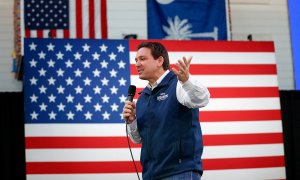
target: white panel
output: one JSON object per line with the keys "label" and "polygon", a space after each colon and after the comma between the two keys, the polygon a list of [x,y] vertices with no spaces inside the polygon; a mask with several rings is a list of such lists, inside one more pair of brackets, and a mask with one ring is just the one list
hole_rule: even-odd
{"label": "white panel", "polygon": [[287,6],[287,2],[284,0],[232,0],[230,6],[231,11],[232,33],[232,40],[247,40],[247,36],[252,33],[253,41],[274,41],[276,57],[279,86],[280,90],[287,89],[295,89],[294,85],[293,66],[290,42],[288,11]]}
{"label": "white panel", "polygon": [[12,62],[12,59],[11,54],[13,50],[13,40],[14,36],[13,29],[13,7],[14,1],[10,0],[1,0],[0,3],[0,53],[0,62],[1,60],[0,67],[1,65],[0,72],[0,79],[1,81],[0,92],[21,91],[22,87],[22,83],[14,79],[14,75],[15,74],[11,73],[13,60]]}
{"label": "white panel", "polygon": [[125,35],[130,34],[136,34],[138,35],[138,39],[146,39],[147,37],[147,17],[146,0],[111,0],[107,1],[107,7],[108,33],[108,37],[112,39],[123,39]]}

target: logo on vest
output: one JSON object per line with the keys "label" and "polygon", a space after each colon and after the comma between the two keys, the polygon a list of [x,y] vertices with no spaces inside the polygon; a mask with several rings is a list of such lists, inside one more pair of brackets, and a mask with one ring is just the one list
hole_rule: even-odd
{"label": "logo on vest", "polygon": [[158,101],[162,101],[168,98],[168,94],[164,93],[161,93],[157,98]]}

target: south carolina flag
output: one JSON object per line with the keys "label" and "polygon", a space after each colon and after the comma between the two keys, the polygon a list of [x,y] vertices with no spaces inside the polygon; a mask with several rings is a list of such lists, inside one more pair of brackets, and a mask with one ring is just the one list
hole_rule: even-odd
{"label": "south carolina flag", "polygon": [[229,39],[229,20],[228,16],[229,12],[228,7],[228,0],[147,0],[147,11],[148,39],[161,39],[188,40],[192,39],[211,40],[225,40]]}

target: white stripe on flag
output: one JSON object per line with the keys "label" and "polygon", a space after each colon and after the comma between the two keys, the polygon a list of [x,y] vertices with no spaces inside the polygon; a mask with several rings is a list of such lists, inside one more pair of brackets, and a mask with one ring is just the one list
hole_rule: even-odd
{"label": "white stripe on flag", "polygon": [[226,134],[241,134],[262,133],[281,133],[282,131],[282,127],[281,120],[276,120],[274,121],[257,121],[237,122],[201,122],[202,130],[203,134],[206,135],[214,135],[221,134],[219,135]]}
{"label": "white stripe on flag", "polygon": [[285,168],[283,167],[278,167],[274,168],[263,168],[245,169],[225,170],[210,170],[204,171],[204,173],[201,179],[202,180],[210,180],[223,179],[227,180],[228,179],[237,180],[237,179],[241,180],[266,179],[285,179]]}
{"label": "white stripe on flag", "polygon": [[[69,9],[70,7],[69,14],[69,22],[70,20],[69,24],[70,34],[70,38],[76,38],[76,1],[69,1]],[[72,9],[74,10],[71,10]]]}
{"label": "white stripe on flag", "polygon": [[[26,161],[29,162],[82,162],[86,161],[90,162],[101,161],[107,162],[114,161],[131,161],[131,157],[128,148],[90,148],[92,149],[86,148],[77,148],[75,149],[27,149],[26,152]],[[140,153],[140,148],[132,148],[132,152],[135,160],[139,161]]]}
{"label": "white stripe on flag", "polygon": [[25,124],[25,137],[41,137],[46,136],[44,137],[66,136],[71,136],[69,137],[78,136],[84,136],[82,137],[91,136],[112,136],[116,137],[121,136],[125,136],[126,134],[125,128],[125,124],[114,124],[116,123],[108,124],[95,124],[89,123],[91,124]]}
{"label": "white stripe on flag", "polygon": [[56,37],[59,38],[64,38],[64,31],[62,30],[56,30]]}
{"label": "white stripe on flag", "polygon": [[[126,136],[125,128],[125,124],[25,124],[25,137],[61,137],[59,136],[68,137],[75,137],[73,136],[82,137],[94,136],[107,137],[122,137]],[[275,120],[271,121],[251,121],[237,122],[239,121],[231,122],[201,122],[202,130],[204,135],[215,134],[238,134],[261,133],[277,133],[282,132],[281,120]]]}
{"label": "white stripe on flag", "polygon": [[101,1],[97,0],[94,0],[94,6],[95,4],[94,8],[96,9],[94,9],[95,25],[95,38],[97,39],[101,39],[101,32],[102,34],[101,27],[101,8],[102,4],[101,6]]}
{"label": "white stripe on flag", "polygon": [[[31,174],[26,176],[27,178],[27,180],[113,180],[111,179],[120,180],[130,180],[137,179],[137,174],[135,173],[112,173],[98,174],[94,174],[91,173],[87,174],[48,174],[44,175],[38,174]],[[142,177],[142,175],[143,174],[139,173],[139,176]]]}
{"label": "white stripe on flag", "polygon": [[[238,110],[236,111],[243,110],[280,110],[280,105],[279,98],[212,98],[208,101],[210,101],[208,105],[200,109],[200,111],[219,111]],[[135,102],[138,99],[134,99]]]}
{"label": "white stripe on flag", "polygon": [[201,109],[201,111],[206,111],[225,110],[280,110],[280,107],[279,98],[275,97],[277,98],[211,98],[209,104]]}
{"label": "white stripe on flag", "polygon": [[[131,161],[131,157],[128,148],[78,148],[74,149],[26,149],[26,158],[27,162],[86,162],[84,161],[93,162],[97,162],[120,161]],[[204,147],[203,159],[228,158],[258,157],[279,156],[284,156],[283,148],[283,144],[261,144],[259,145],[239,145],[217,146],[208,146]],[[140,160],[140,148],[132,148],[132,152],[135,160],[138,161]]]}
{"label": "white stripe on flag", "polygon": [[[275,58],[275,56],[273,52],[270,53],[266,52],[260,53],[262,52],[208,52],[170,52],[169,55],[170,62],[171,64],[175,64],[180,57],[180,59],[184,56],[188,57],[192,55],[193,58],[191,62],[193,64],[274,64],[276,63]],[[135,60],[136,52],[130,51],[130,62],[131,64],[135,64]]]}
{"label": "white stripe on flag", "polygon": [[[232,180],[239,179],[247,180],[260,179],[285,179],[285,167],[277,167],[275,168],[264,168],[242,169],[220,170],[206,170],[203,175],[201,179],[204,180],[229,179],[234,179]],[[108,173],[106,174],[51,174],[43,175],[39,174],[35,174],[27,175],[27,180],[69,180],[69,179],[76,180],[82,180],[82,179],[86,180],[117,179],[128,180],[137,179],[136,173],[124,173],[114,174]],[[142,177],[142,173],[139,173],[139,176]]]}
{"label": "white stripe on flag", "polygon": [[89,1],[85,0],[86,1],[82,1],[82,28],[81,26],[83,34],[82,33],[84,39],[89,38],[89,23],[92,23],[88,20],[90,20],[89,4]]}
{"label": "white stripe on flag", "polygon": [[225,158],[235,158],[252,157],[256,157],[277,156],[283,156],[284,154],[283,148],[283,144],[259,144],[255,145],[237,145],[217,146],[205,146],[204,149],[202,158],[204,159]]}
{"label": "white stripe on flag", "polygon": [[[206,85],[208,87],[277,87],[278,85],[277,79],[277,75],[200,75],[194,75],[192,76],[196,79],[198,78],[201,83]],[[149,82],[139,79],[138,75],[134,75],[132,76],[131,77],[131,82],[134,82],[134,86],[135,85],[139,88],[144,88],[147,84]]]}

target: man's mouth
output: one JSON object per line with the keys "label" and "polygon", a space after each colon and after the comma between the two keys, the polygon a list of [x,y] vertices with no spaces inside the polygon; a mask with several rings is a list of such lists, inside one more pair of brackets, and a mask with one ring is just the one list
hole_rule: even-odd
{"label": "man's mouth", "polygon": [[142,74],[143,70],[139,70],[141,69],[137,70],[138,74]]}

